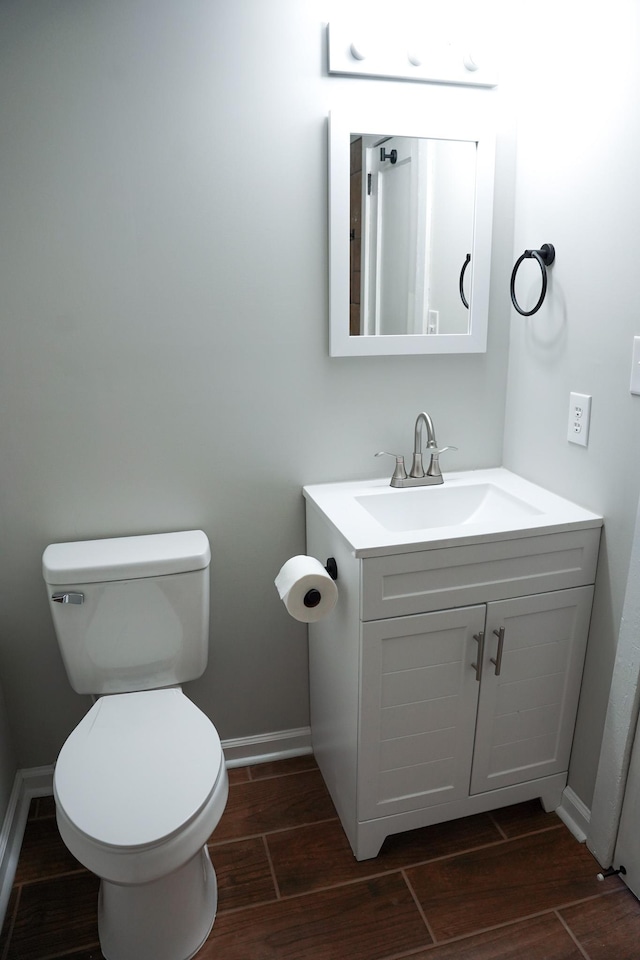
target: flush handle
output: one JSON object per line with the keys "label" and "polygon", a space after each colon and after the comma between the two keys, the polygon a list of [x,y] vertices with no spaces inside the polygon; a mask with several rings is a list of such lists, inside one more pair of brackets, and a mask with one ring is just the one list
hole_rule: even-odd
{"label": "flush handle", "polygon": [[61,593],[54,593],[51,598],[53,602],[65,604],[70,603],[78,605],[84,603],[84,594],[80,592],[73,592],[65,593],[59,592]]}

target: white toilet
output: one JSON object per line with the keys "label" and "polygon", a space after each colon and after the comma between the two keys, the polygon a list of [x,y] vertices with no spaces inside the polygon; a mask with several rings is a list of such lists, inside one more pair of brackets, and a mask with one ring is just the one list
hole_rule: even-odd
{"label": "white toilet", "polygon": [[101,878],[98,911],[99,937],[106,960],[187,960],[199,950],[212,928],[217,906],[217,884],[206,843],[223,814],[228,794],[228,780],[220,741],[213,723],[183,694],[179,684],[202,675],[208,660],[210,542],[201,530],[174,533],[49,545],[43,554],[43,575],[48,587],[54,626],[71,685],[77,693],[97,695],[98,699],[68,738],[59,755],[54,774],[54,792],[58,826],[66,846],[82,864]]}

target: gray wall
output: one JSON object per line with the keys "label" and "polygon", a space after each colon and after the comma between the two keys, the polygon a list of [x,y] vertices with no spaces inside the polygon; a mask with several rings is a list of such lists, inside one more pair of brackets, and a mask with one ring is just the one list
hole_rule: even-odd
{"label": "gray wall", "polygon": [[[529,4],[503,3],[491,28],[503,45],[504,65],[498,92],[326,77],[323,23],[334,15],[329,3],[288,0],[6,0],[0,5],[0,199],[2,205],[0,335],[2,602],[0,668],[21,766],[49,763],[88,704],[70,691],[56,647],[40,575],[41,551],[49,541],[203,527],[213,541],[211,666],[189,690],[226,739],[304,726],[308,721],[305,628],[285,616],[272,579],[286,557],[304,550],[302,483],[381,474],[388,468],[371,457],[378,448],[409,451],[413,418],[423,408],[433,415],[441,441],[461,448],[444,465],[450,469],[500,464],[504,464],[606,515],[607,525],[571,778],[578,796],[590,803],[627,573],[640,470],[637,403],[628,393],[632,335],[639,330],[635,246],[640,215],[640,187],[635,173],[639,134],[636,2],[619,0],[607,6],[607,22],[587,5],[555,4],[552,18],[536,16]],[[493,97],[500,117],[489,347],[484,356],[335,360],[327,357],[326,114],[334,104],[401,98],[427,114],[432,103],[471,110]],[[558,248],[547,304],[535,319],[512,315],[507,291],[511,264],[523,248],[549,241]],[[593,394],[592,442],[586,451],[566,443],[569,390]]]}
{"label": "gray wall", "polygon": [[[57,649],[40,572],[41,550],[52,541],[203,527],[212,541],[212,637],[209,669],[188,691],[228,739],[304,726],[308,723],[306,632],[279,603],[272,580],[286,557],[305,550],[302,483],[386,473],[388,466],[372,458],[379,448],[410,451],[414,416],[424,408],[433,415],[441,442],[460,446],[448,469],[501,463],[509,311],[503,294],[494,302],[489,351],[483,356],[331,360],[327,353],[326,116],[331,106],[355,98],[412,98],[416,110],[428,111],[433,98],[473,107],[491,93],[326,77],[324,66],[324,5],[286,0],[6,0],[0,6],[0,194],[2,207],[0,376],[2,503],[2,610],[0,667],[22,767],[50,762],[88,704],[70,690]],[[501,147],[495,263],[507,270],[511,253],[513,142],[507,137]]]}
{"label": "gray wall", "polygon": [[[640,482],[640,398],[629,393],[633,337],[640,334],[637,245],[640,226],[640,180],[637,173],[640,150],[640,5],[634,0],[616,0],[603,11],[590,4],[561,4],[554,4],[552,18],[531,16],[517,6],[505,10],[504,81],[518,114],[514,257],[530,246],[552,241],[556,248],[547,303],[536,316],[525,320],[514,313],[511,322],[504,456],[505,466],[605,515],[605,529],[569,784],[584,803],[590,807],[627,579]],[[585,449],[566,442],[570,391],[593,395],[589,448]]]}
{"label": "gray wall", "polygon": [[5,696],[0,687],[0,823],[8,807],[18,767],[14,746],[14,740],[5,707]]}

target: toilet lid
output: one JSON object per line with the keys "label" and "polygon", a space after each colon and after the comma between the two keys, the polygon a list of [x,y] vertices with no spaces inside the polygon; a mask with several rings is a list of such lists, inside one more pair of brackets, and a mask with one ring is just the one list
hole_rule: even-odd
{"label": "toilet lid", "polygon": [[54,788],[56,799],[76,828],[102,844],[127,847],[148,845],[160,842],[178,831],[201,810],[211,794],[224,761],[219,737],[212,723],[178,688],[105,696],[97,701],[69,737],[61,750],[55,769]]}

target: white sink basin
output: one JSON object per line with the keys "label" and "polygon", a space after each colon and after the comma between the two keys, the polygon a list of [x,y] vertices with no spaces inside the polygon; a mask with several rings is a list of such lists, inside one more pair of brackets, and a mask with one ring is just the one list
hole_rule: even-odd
{"label": "white sink basin", "polygon": [[304,494],[309,505],[318,509],[345,538],[357,556],[373,556],[405,551],[475,542],[479,540],[495,540],[603,525],[601,517],[502,468],[444,474],[444,485],[391,489],[388,479],[331,483],[304,486]]}
{"label": "white sink basin", "polygon": [[364,494],[354,498],[376,521],[389,531],[405,531],[414,529],[435,528],[461,524],[518,522],[542,513],[537,507],[511,494],[492,483],[477,483],[464,486],[443,486],[412,488],[380,494]]}

